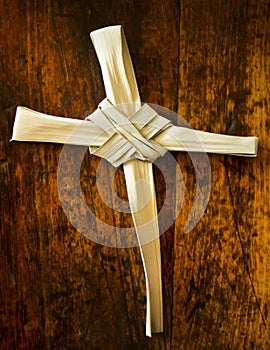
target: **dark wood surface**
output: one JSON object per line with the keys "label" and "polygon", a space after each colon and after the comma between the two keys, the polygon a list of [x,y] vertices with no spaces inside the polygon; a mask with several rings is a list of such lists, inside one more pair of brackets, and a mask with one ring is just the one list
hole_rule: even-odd
{"label": "dark wood surface", "polygon": [[[269,349],[270,266],[269,233],[270,222],[269,193],[270,174],[269,155],[270,5],[267,0],[235,1],[194,0],[138,1],[68,1],[11,0],[0,2],[0,17],[1,52],[0,61],[0,182],[1,189],[0,276],[0,349],[175,349]],[[206,211],[196,228],[184,235],[183,228],[194,198],[196,179],[189,155],[173,153],[182,171],[185,184],[185,196],[182,210],[176,221],[161,237],[165,332],[150,338],[145,337],[145,283],[139,248],[118,249],[100,245],[84,237],[70,224],[63,211],[57,190],[57,168],[62,146],[53,144],[10,142],[16,106],[23,105],[45,113],[82,119],[93,111],[105,94],[99,66],[89,35],[90,31],[113,24],[122,24],[128,41],[142,100],[167,107],[181,114],[194,128],[219,133],[231,132],[241,135],[257,135],[259,139],[259,153],[256,159],[216,155],[209,156],[212,174],[212,186],[210,200]],[[99,159],[86,154],[81,167],[81,183],[88,205],[95,215],[110,224],[132,226],[131,216],[108,209],[98,195],[95,180]],[[175,169],[168,169],[162,174],[155,168],[158,206],[162,206],[166,193],[164,178],[171,176]],[[126,199],[124,176],[121,168],[115,176],[115,189],[122,199]],[[176,175],[172,199],[180,203],[182,180]],[[69,165],[84,149],[70,146]],[[114,172],[108,164],[102,169],[104,180]],[[92,227],[99,231],[99,223],[94,220]],[[204,177],[204,169],[196,176]],[[79,208],[74,207],[74,214],[79,213]],[[107,188],[108,195],[115,190]]]}

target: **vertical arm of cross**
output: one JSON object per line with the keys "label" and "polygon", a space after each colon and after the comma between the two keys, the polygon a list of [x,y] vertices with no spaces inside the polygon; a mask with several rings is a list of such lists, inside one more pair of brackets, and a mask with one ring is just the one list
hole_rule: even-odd
{"label": "vertical arm of cross", "polygon": [[[162,281],[161,280],[161,263],[159,233],[155,192],[153,175],[152,164],[148,162],[143,162],[139,160],[132,160],[124,164],[124,170],[129,201],[141,252],[143,264],[145,272],[147,299],[146,334],[150,337],[152,332],[163,332],[163,327]],[[108,99],[128,116],[132,116],[140,106],[140,98],[134,72],[125,37],[120,25],[111,27],[100,29],[91,33],[91,37],[100,63],[106,92]],[[144,201],[145,194],[135,190],[136,184],[140,181],[145,181],[149,187],[151,195],[148,201],[141,210],[137,210]]]}

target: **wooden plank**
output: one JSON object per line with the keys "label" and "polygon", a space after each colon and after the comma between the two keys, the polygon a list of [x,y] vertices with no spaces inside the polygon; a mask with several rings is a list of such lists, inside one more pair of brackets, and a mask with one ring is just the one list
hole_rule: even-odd
{"label": "wooden plank", "polygon": [[[22,1],[13,0],[1,4],[1,63],[0,67],[1,95],[1,225],[0,264],[1,268],[0,305],[0,349],[22,349],[79,348],[100,349],[104,348],[119,349],[135,348],[150,349],[164,349],[170,346],[171,328],[172,280],[171,231],[162,237],[163,277],[165,300],[165,335],[158,335],[149,340],[145,336],[145,284],[139,248],[115,249],[99,245],[86,239],[71,226],[62,210],[57,189],[57,165],[61,150],[61,145],[21,143],[9,143],[16,105],[25,105],[42,112],[81,119],[94,110],[105,94],[99,67],[89,36],[89,32],[102,26],[114,24],[123,24],[133,59],[143,100],[175,108],[177,95],[178,15],[179,9],[176,1],[171,0],[163,4],[157,1],[135,3],[121,0],[115,8],[109,3],[72,1],[58,2],[26,0]],[[81,178],[82,188],[89,206],[98,217],[113,225],[132,225],[130,215],[116,213],[103,203],[97,192],[95,177],[99,161],[95,157],[85,156],[82,167]],[[123,173],[120,168],[115,177],[116,189],[122,198],[126,199]],[[74,164],[84,150],[79,147],[70,147],[66,165]],[[165,189],[161,174],[157,169],[158,203],[162,205]],[[105,166],[102,172],[104,178],[114,175],[111,167]],[[113,190],[107,186],[108,196],[113,196]],[[74,215],[79,214],[81,208],[74,207]],[[93,230],[98,228],[97,223],[93,222]],[[66,178],[71,173],[67,167]]]}
{"label": "wooden plank", "polygon": [[267,144],[269,137],[268,117],[269,111],[269,76],[270,72],[269,51],[270,26],[269,11],[269,1],[210,1],[204,2],[194,0],[181,2],[179,111],[194,128],[221,133],[232,132],[244,135],[256,134],[259,138],[259,153],[257,159],[246,159],[227,156],[209,156],[212,168],[212,189],[209,205],[199,225],[189,234],[182,234],[182,229],[193,200],[196,183],[192,165],[187,158],[179,155],[177,160],[183,164],[186,187],[193,190],[186,195],[184,210],[176,225],[175,246],[173,336],[172,349],[269,349],[269,236],[268,232],[269,226],[269,153]]}

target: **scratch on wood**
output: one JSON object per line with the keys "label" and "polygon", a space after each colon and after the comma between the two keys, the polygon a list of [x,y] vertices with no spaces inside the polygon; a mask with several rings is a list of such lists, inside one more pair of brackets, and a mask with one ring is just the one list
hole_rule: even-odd
{"label": "scratch on wood", "polygon": [[61,62],[61,66],[68,82],[71,79],[69,78],[68,65],[65,56],[62,43],[57,27],[54,16],[52,13],[51,18],[54,32],[56,36],[57,47],[59,48],[59,53]]}
{"label": "scratch on wood", "polygon": [[244,264],[251,286],[253,295],[254,295],[258,309],[260,315],[268,337],[270,340],[270,335],[268,329],[266,320],[262,311],[260,303],[258,298],[257,295],[254,284],[251,274],[249,266],[247,257],[245,251],[245,244],[241,236],[238,224],[237,216],[238,218],[237,212],[235,206],[233,194],[229,174],[229,166],[227,165],[225,171],[229,189],[229,194],[233,211],[233,215],[235,227],[238,239],[240,243],[243,260]]}

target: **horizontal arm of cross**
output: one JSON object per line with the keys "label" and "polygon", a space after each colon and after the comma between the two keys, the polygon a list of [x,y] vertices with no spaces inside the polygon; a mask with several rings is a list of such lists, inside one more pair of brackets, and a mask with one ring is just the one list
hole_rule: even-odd
{"label": "horizontal arm of cross", "polygon": [[[107,142],[108,136],[112,131],[115,135],[113,128],[109,129],[101,126],[91,121],[91,115],[87,117],[87,120],[82,120],[52,116],[37,112],[25,107],[18,107],[13,130],[12,140],[38,142],[47,142],[88,146],[93,149],[99,148]],[[172,125],[168,122],[164,130],[157,132],[158,125],[152,125],[153,133],[151,140],[168,150],[173,151],[202,152],[237,155],[253,157],[257,155],[258,138],[253,136],[236,136],[217,134]],[[137,131],[141,121],[137,122],[133,120]],[[147,112],[150,113],[149,120],[151,121],[151,113],[153,109],[149,107]],[[129,159],[124,158],[124,161],[113,165],[118,166]],[[142,136],[146,138],[145,130],[141,129]],[[148,128],[148,133],[152,130]],[[121,153],[121,149],[117,150]],[[151,122],[149,123],[151,128]]]}

